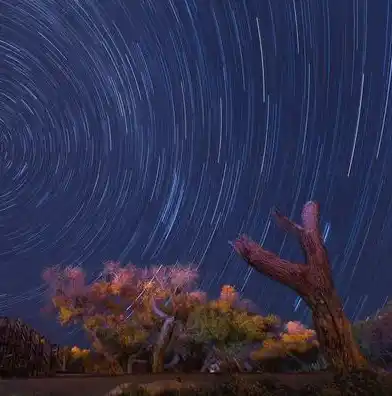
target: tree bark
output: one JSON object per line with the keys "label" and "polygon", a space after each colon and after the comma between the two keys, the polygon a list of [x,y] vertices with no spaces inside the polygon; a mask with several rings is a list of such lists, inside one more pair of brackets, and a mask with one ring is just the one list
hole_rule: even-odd
{"label": "tree bark", "polygon": [[96,330],[90,329],[90,335],[92,339],[95,350],[103,355],[106,360],[114,367],[119,366],[122,370],[121,366],[115,356],[108,352],[107,348],[104,346]]}
{"label": "tree bark", "polygon": [[175,325],[176,325],[174,317],[168,317],[165,321],[163,325],[153,352],[152,373],[160,373],[164,371],[164,363],[165,353],[170,342],[174,329]]}
{"label": "tree bark", "polygon": [[285,285],[298,293],[311,309],[314,326],[320,346],[321,351],[330,365],[337,371],[342,373],[355,370],[368,369],[368,363],[361,353],[354,339],[350,322],[344,313],[342,303],[337,294],[333,281],[327,253],[319,227],[319,205],[314,202],[307,202],[302,211],[302,226],[293,222],[275,210],[273,212],[278,224],[287,232],[294,234],[298,239],[305,256],[305,264],[299,264],[284,260],[278,256],[266,250],[244,235],[235,241],[234,247],[238,254],[246,260],[250,266],[268,277]]}
{"label": "tree bark", "polygon": [[316,297],[310,296],[307,303],[312,311],[312,317],[315,330],[320,344],[320,348],[328,363],[338,372],[348,372],[368,368],[368,363],[361,353],[353,335],[351,323],[345,315],[343,311],[343,306],[335,291],[332,295],[328,295]]}
{"label": "tree bark", "polygon": [[132,356],[129,356],[127,359],[126,371],[124,371],[128,374],[132,374],[132,372],[134,360]]}
{"label": "tree bark", "polygon": [[212,358],[214,355],[214,351],[215,350],[211,349],[210,350],[205,358],[202,366],[200,372],[202,372],[202,373],[206,372],[209,367],[210,363],[211,365]]}
{"label": "tree bark", "polygon": [[159,318],[164,319],[164,322],[158,337],[158,340],[154,348],[153,354],[153,358],[152,369],[153,373],[159,373],[164,371],[165,367],[164,361],[166,352],[173,347],[175,342],[178,341],[178,333],[184,330],[182,321],[187,319],[182,315],[182,320],[178,320],[178,312],[173,316],[168,315],[160,309],[158,307],[155,300],[153,298],[152,303],[152,310]]}

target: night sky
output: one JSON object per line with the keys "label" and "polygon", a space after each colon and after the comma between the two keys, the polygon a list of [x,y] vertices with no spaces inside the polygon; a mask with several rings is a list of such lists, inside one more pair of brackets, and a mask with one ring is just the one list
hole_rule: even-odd
{"label": "night sky", "polygon": [[383,304],[391,292],[392,276],[392,134],[391,130],[392,28],[392,2],[388,0],[122,0],[0,0],[0,314],[21,318],[57,343],[79,342],[81,334],[59,329],[54,320],[40,313],[45,301],[41,270],[55,264],[83,265],[92,280],[110,259],[142,266],[193,262],[200,267],[201,287],[213,296],[224,282],[235,285],[265,312],[275,313],[286,319],[309,321],[308,311],[294,293],[250,270],[234,252],[228,242],[244,232],[287,259],[302,260],[299,244],[276,227],[269,214],[273,206],[298,221],[302,206],[309,198],[320,202],[324,235],[339,292],[351,319],[365,318]]}

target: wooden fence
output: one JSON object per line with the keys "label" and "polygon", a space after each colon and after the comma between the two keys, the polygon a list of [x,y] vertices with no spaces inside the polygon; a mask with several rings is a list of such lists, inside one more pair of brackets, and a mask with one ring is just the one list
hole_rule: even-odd
{"label": "wooden fence", "polygon": [[55,372],[59,365],[61,350],[57,345],[53,345],[44,337],[24,323],[20,319],[15,320],[7,317],[0,317],[0,376],[5,377],[16,377],[21,376],[25,377],[36,376],[48,376]]}

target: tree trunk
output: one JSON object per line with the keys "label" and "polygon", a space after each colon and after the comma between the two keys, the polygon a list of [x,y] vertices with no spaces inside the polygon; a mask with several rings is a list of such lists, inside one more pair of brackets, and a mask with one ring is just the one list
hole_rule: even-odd
{"label": "tree trunk", "polygon": [[314,325],[321,351],[330,365],[337,371],[341,373],[368,368],[368,363],[361,353],[354,339],[350,322],[343,312],[343,306],[336,292],[333,281],[327,253],[319,228],[319,205],[314,202],[308,202],[304,207],[302,213],[302,220],[303,226],[298,225],[276,211],[274,211],[278,224],[288,232],[292,233],[298,238],[305,256],[306,264],[299,264],[290,262],[264,249],[244,235],[235,241],[234,248],[251,266],[264,275],[289,287],[298,293],[308,305],[312,312]]}
{"label": "tree trunk", "polygon": [[111,369],[115,371],[118,367],[122,371],[124,370],[123,369],[120,364],[116,357],[111,354],[107,349],[101,340],[96,330],[90,329],[89,330],[92,341],[93,346],[95,350],[103,356],[111,366]]}
{"label": "tree trunk", "polygon": [[214,351],[212,348],[208,353],[204,360],[202,367],[200,371],[201,372],[203,373],[207,371],[212,362],[212,358],[214,355]]}
{"label": "tree trunk", "polygon": [[127,359],[126,370],[124,371],[128,374],[132,374],[133,364],[134,361],[132,357],[130,355]]}
{"label": "tree trunk", "polygon": [[152,371],[154,373],[160,373],[164,371],[164,363],[165,353],[168,346],[175,327],[176,322],[174,317],[170,317],[165,320],[158,338],[158,340],[154,348],[153,354]]}
{"label": "tree trunk", "polygon": [[362,355],[354,338],[350,321],[348,320],[343,311],[342,303],[336,293],[325,297],[320,297],[316,299],[312,297],[308,298],[308,305],[312,311],[312,317],[315,330],[323,353],[326,359],[336,371],[341,372],[367,368],[367,361]]}
{"label": "tree trunk", "polygon": [[[180,315],[178,311],[172,316],[170,316],[158,308],[156,301],[153,298],[152,303],[152,310],[159,318],[164,319],[164,323],[160,332],[157,343],[154,348],[152,369],[153,373],[159,373],[164,371],[165,367],[164,361],[166,352],[170,350],[174,349],[175,344],[178,340],[178,335],[183,334],[185,330],[183,322],[187,321],[187,315],[183,313]],[[174,352],[175,356],[173,361],[168,364],[166,368],[171,368],[180,361],[180,354],[175,350]]]}

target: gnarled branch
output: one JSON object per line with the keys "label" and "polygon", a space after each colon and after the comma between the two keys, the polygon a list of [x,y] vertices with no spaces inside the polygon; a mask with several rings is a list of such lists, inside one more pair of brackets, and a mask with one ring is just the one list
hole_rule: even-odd
{"label": "gnarled branch", "polygon": [[[321,270],[322,264],[328,263],[326,251],[323,242],[321,233],[319,227],[319,206],[317,202],[309,201],[304,206],[301,215],[303,226],[297,224],[285,216],[281,214],[278,210],[274,209],[272,214],[275,218],[277,223],[281,228],[297,237],[305,256],[306,262],[310,266],[319,266]],[[328,268],[324,268],[324,270],[329,271],[329,266]]]}
{"label": "gnarled branch", "polygon": [[159,309],[155,300],[156,299],[152,299],[151,305],[152,309],[152,310],[155,314],[156,315],[160,318],[165,320],[171,318],[171,316],[167,314],[160,309]]}
{"label": "gnarled branch", "polygon": [[307,231],[318,231],[319,229],[319,219],[320,213],[319,204],[313,201],[308,201],[304,206],[301,215],[302,220],[304,228]]}
{"label": "gnarled branch", "polygon": [[285,231],[294,235],[300,238],[304,230],[301,226],[292,221],[286,216],[282,215],[278,209],[277,208],[273,208],[271,212],[271,213],[275,219],[276,223]]}
{"label": "gnarled branch", "polygon": [[[331,282],[330,269],[326,249],[325,249],[319,227],[319,206],[316,202],[310,201],[305,204],[302,211],[302,225],[297,224],[281,213],[275,207],[271,212],[280,228],[296,236],[302,247],[308,266],[291,262],[283,259],[273,253],[266,250],[258,244],[250,239],[246,236],[242,236],[235,241],[233,245],[238,254],[251,266],[268,277],[285,285],[295,290],[301,295],[303,295],[304,286],[309,286],[309,282],[312,277],[314,281],[321,276],[326,276]],[[311,271],[313,276],[309,276]]]}
{"label": "gnarled branch", "polygon": [[237,252],[243,259],[247,261],[249,265],[268,277],[285,285],[299,292],[301,291],[305,278],[306,267],[300,264],[295,264],[281,258],[275,254],[264,249],[257,243],[248,238],[247,236],[243,235],[234,242],[234,247]]}
{"label": "gnarled branch", "polygon": [[261,273],[295,290],[305,300],[312,312],[313,321],[318,340],[320,344],[320,350],[334,369],[341,373],[368,368],[368,365],[355,342],[349,320],[344,314],[342,303],[337,294],[333,281],[327,253],[320,230],[319,204],[313,202],[307,202],[304,206],[302,212],[302,227],[296,224],[275,210],[274,214],[278,222],[285,230],[293,233],[298,237],[305,254],[307,265],[298,265],[282,259],[276,255],[265,250],[261,246],[245,237],[239,238],[234,244],[236,251],[253,267]]}

